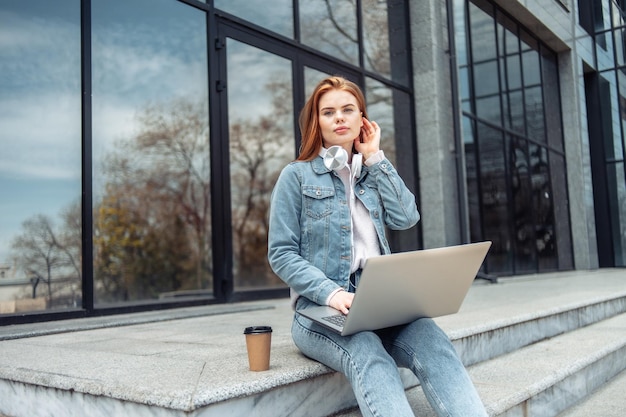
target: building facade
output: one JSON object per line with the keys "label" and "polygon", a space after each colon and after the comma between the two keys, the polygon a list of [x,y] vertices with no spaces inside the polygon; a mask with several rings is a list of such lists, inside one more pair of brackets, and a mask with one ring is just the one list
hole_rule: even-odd
{"label": "building facade", "polygon": [[[60,0],[53,2],[8,0],[0,4],[0,176],[0,263],[11,266],[11,281],[0,279],[3,297],[0,324],[284,296],[288,289],[272,273],[266,262],[267,212],[271,188],[282,167],[296,157],[299,146],[298,113],[317,81],[329,74],[341,74],[363,86],[370,114],[383,128],[382,146],[416,196],[423,219],[415,229],[389,234],[395,252],[485,240],[494,242],[480,276],[488,278],[577,269],[623,266],[626,262],[626,206],[623,117],[624,7],[616,0],[305,0],[242,1],[228,0]],[[29,314],[10,308],[25,304]]]}

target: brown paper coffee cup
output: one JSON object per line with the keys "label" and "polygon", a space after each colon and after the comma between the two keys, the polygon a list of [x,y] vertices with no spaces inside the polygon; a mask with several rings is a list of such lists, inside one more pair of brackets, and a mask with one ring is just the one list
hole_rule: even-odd
{"label": "brown paper coffee cup", "polygon": [[243,331],[246,337],[246,342],[249,364],[249,369],[252,371],[264,371],[269,369],[270,358],[271,338],[272,328],[269,326],[254,326],[248,327]]}

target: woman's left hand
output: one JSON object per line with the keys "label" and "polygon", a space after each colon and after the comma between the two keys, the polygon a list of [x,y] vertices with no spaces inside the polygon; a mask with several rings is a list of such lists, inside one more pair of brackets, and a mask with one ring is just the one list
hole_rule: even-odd
{"label": "woman's left hand", "polygon": [[374,121],[370,121],[363,116],[363,125],[361,128],[361,136],[355,140],[354,144],[356,151],[362,154],[364,161],[379,151],[380,147],[381,130],[378,124]]}

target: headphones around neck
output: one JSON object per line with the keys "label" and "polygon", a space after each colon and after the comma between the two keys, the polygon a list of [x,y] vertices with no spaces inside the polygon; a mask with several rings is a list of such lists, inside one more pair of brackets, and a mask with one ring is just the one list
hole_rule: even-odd
{"label": "headphones around neck", "polygon": [[[324,164],[329,170],[338,171],[347,166],[348,154],[346,150],[340,146],[336,145],[327,149],[323,157]],[[362,156],[359,152],[352,155],[352,162],[350,167],[353,178],[357,178],[360,176],[362,164]]]}

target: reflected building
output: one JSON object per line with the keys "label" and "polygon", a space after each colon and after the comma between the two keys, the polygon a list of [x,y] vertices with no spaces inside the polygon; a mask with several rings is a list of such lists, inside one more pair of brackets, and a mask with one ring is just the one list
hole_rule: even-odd
{"label": "reflected building", "polygon": [[415,229],[388,233],[395,252],[485,240],[494,241],[480,277],[499,277],[626,265],[625,93],[624,1],[612,0],[545,0],[535,7],[518,0],[350,0],[82,0],[34,1],[4,0],[0,5],[0,189],[0,263],[21,279],[23,285],[0,302],[37,298],[40,303],[21,301],[25,309],[45,309],[26,318],[3,309],[0,322],[11,323],[287,296],[287,289],[266,263],[268,199],[281,168],[295,158],[299,148],[298,113],[315,84],[326,75],[340,74],[363,86],[370,114],[382,127],[382,147],[417,198],[423,220]]}

